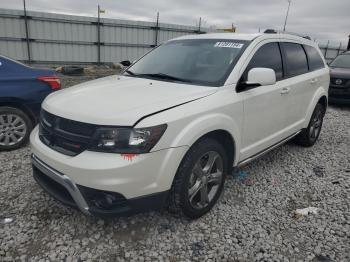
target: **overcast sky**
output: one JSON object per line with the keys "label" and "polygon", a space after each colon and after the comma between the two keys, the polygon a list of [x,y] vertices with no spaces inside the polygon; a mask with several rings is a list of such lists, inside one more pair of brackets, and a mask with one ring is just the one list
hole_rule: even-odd
{"label": "overcast sky", "polygon": [[[236,26],[238,32],[258,32],[259,29],[272,28],[282,29],[288,4],[287,0],[181,0],[146,0],[142,1],[137,0],[26,0],[28,10],[36,11],[55,12],[69,14],[96,16],[98,3],[106,12],[102,17],[125,19],[155,21],[156,11],[160,11],[160,22],[190,25],[197,25],[200,16],[203,20],[203,26],[229,27],[233,22]],[[350,0],[292,0],[287,26],[288,31],[308,34],[323,43],[329,39],[332,43],[337,44],[341,41],[346,45],[350,29]],[[22,9],[22,0],[0,0],[0,8]]]}

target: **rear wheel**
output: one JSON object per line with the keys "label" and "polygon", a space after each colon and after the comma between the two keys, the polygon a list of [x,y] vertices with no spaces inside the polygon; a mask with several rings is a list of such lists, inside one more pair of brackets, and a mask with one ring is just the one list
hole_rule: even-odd
{"label": "rear wheel", "polygon": [[32,123],[28,116],[22,111],[16,108],[10,107],[0,107],[0,151],[16,149],[22,146],[28,142],[29,136],[32,129]]}
{"label": "rear wheel", "polygon": [[295,142],[300,145],[305,147],[309,147],[314,145],[318,138],[320,134],[322,128],[324,113],[325,115],[325,109],[323,105],[319,104],[317,104],[311,117],[309,124],[307,128],[302,130],[302,132],[295,138]]}
{"label": "rear wheel", "polygon": [[182,161],[174,180],[171,190],[169,208],[171,212],[181,213],[190,218],[199,218],[210,210],[216,203],[222,192],[227,171],[227,158],[225,150],[221,144],[214,140],[209,138],[205,138],[193,145]]}

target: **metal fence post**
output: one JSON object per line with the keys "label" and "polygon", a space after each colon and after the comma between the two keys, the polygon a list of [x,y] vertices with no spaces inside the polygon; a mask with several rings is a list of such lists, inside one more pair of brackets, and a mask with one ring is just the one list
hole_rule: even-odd
{"label": "metal fence post", "polygon": [[326,60],[327,58],[327,53],[330,41],[328,39],[327,44],[325,50],[325,55],[324,56]]}
{"label": "metal fence post", "polygon": [[339,54],[342,46],[342,42],[340,42],[339,48],[337,54],[338,56]]}
{"label": "metal fence post", "polygon": [[198,33],[199,34],[201,34],[201,16],[199,19]]}
{"label": "metal fence post", "polygon": [[159,24],[159,12],[157,12],[157,16],[155,30],[155,41],[154,43],[155,47],[158,46],[158,40]]}
{"label": "metal fence post", "polygon": [[101,52],[100,45],[101,47],[100,36],[100,5],[98,5],[98,13],[97,30],[97,42],[98,60],[98,64],[101,64]]}
{"label": "metal fence post", "polygon": [[27,51],[28,59],[28,63],[31,63],[31,57],[30,42],[29,38],[28,21],[26,9],[26,4],[25,0],[23,0],[24,12],[25,28],[26,39]]}

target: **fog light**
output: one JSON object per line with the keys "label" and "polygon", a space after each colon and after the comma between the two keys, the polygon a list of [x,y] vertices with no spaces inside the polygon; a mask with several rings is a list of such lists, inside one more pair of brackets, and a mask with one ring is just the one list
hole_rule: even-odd
{"label": "fog light", "polygon": [[94,199],[91,200],[97,208],[104,209],[112,209],[112,208],[117,206],[120,201],[120,197],[113,194],[107,193],[98,193],[100,194],[96,194]]}
{"label": "fog light", "polygon": [[126,200],[124,196],[118,193],[114,192],[99,190],[79,185],[78,186],[78,187],[84,197],[90,208],[95,208],[105,210],[109,210],[125,206],[126,204]]}

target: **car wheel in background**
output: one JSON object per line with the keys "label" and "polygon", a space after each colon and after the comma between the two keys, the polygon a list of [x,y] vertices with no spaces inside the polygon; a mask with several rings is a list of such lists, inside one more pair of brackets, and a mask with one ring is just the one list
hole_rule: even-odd
{"label": "car wheel in background", "polygon": [[32,122],[28,116],[24,112],[19,109],[11,107],[0,107],[0,151],[17,149],[24,145],[28,142],[29,136],[33,126]]}
{"label": "car wheel in background", "polygon": [[222,192],[227,171],[228,162],[225,150],[221,144],[210,138],[202,139],[192,146],[185,156],[180,165],[174,179],[169,198],[169,210],[172,212],[181,213],[190,218],[199,218],[210,210],[214,205],[216,203]]}
{"label": "car wheel in background", "polygon": [[318,138],[320,134],[322,128],[323,120],[325,113],[325,109],[323,105],[319,104],[317,104],[311,117],[309,124],[307,128],[302,130],[302,132],[296,136],[295,141],[297,144],[305,147],[309,147],[314,145]]}

